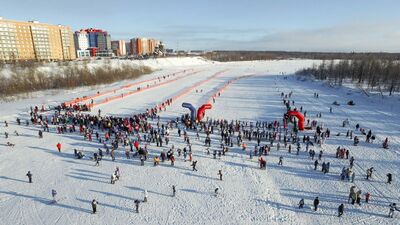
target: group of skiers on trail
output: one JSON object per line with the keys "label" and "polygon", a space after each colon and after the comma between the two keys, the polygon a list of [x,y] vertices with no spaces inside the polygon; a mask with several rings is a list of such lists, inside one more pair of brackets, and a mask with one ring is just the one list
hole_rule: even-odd
{"label": "group of skiers on trail", "polygon": [[[324,174],[329,173],[331,165],[324,153],[323,148],[325,141],[330,138],[331,130],[316,120],[311,121],[311,128],[315,129],[314,136],[299,136],[297,125],[290,131],[285,125],[294,118],[286,118],[282,121],[277,120],[270,122],[258,121],[254,122],[218,120],[208,119],[203,122],[193,123],[188,113],[173,120],[162,123],[158,114],[160,109],[154,108],[127,118],[107,116],[93,115],[82,113],[71,107],[56,110],[53,115],[41,114],[36,106],[31,112],[31,124],[40,125],[42,129],[39,133],[39,138],[43,138],[43,132],[50,132],[49,124],[57,128],[57,133],[79,133],[85,140],[102,144],[104,148],[100,148],[90,157],[98,167],[103,157],[109,156],[113,162],[117,157],[118,150],[124,149],[126,159],[140,160],[140,165],[144,166],[149,159],[153,159],[152,165],[156,166],[166,161],[170,161],[172,168],[175,164],[176,160],[189,161],[193,172],[197,171],[197,165],[198,161],[193,159],[192,138],[189,134],[194,132],[196,141],[204,138],[206,154],[210,154],[210,147],[221,150],[213,150],[213,159],[221,158],[230,152],[235,145],[254,162],[253,156],[258,157],[258,164],[261,169],[267,169],[267,159],[272,151],[280,152],[283,148],[287,150],[288,154],[292,154],[292,148],[298,156],[302,150],[308,154],[311,160],[310,164],[316,171],[321,164],[321,170]],[[354,157],[350,155],[350,150],[339,146],[336,152],[336,159],[350,159],[349,167],[343,168],[340,178],[355,182],[354,163]],[[349,203],[361,205],[362,192],[353,185],[350,190]],[[169,142],[172,131],[177,131],[178,137],[183,139],[184,148],[177,148]],[[281,96],[285,105],[290,108],[294,108],[294,101],[288,99],[292,97],[293,91],[285,95],[282,91]],[[120,168],[116,167],[115,171],[111,175],[111,185],[120,180],[121,174]],[[139,213],[139,203],[148,201],[148,193],[145,189],[143,201],[135,200],[135,211]],[[74,154],[77,159],[87,158],[83,150],[74,149]],[[321,201],[317,196],[312,203],[316,212]],[[97,212],[98,201],[93,198],[92,205],[93,214]],[[344,204],[340,204],[338,208],[338,217],[342,216],[344,212]],[[367,170],[366,180],[371,179],[374,168],[372,167]],[[367,143],[376,138],[370,130],[367,134]],[[394,202],[390,207],[390,212],[389,216],[393,216],[393,212],[398,209]],[[222,169],[215,173],[221,182],[223,177]],[[371,193],[365,192],[365,203],[370,201]],[[303,208],[305,204],[304,198],[299,201],[299,208]],[[283,156],[280,155],[277,164],[283,166]],[[172,184],[172,196],[176,196],[176,186]],[[58,152],[62,151],[62,146],[59,141],[56,145]],[[30,170],[26,175],[32,184],[32,174]],[[321,150],[316,154],[318,158],[314,161],[317,145]],[[392,174],[388,174],[388,183],[392,183]],[[343,122],[343,126],[349,126],[349,120]],[[57,193],[54,189],[52,193],[54,201]],[[253,148],[247,147],[251,142],[255,143]],[[213,193],[217,195],[219,188],[215,188]],[[360,131],[360,127],[358,123],[355,132]],[[387,137],[383,147],[388,147]],[[319,99],[318,93],[314,93],[314,98]],[[346,133],[351,138],[353,131]],[[215,138],[215,133],[219,133],[220,138]],[[149,146],[153,146],[154,152],[150,150]],[[170,148],[166,153],[163,148]],[[16,121],[20,124],[20,118]],[[323,116],[320,112],[318,117]]]}

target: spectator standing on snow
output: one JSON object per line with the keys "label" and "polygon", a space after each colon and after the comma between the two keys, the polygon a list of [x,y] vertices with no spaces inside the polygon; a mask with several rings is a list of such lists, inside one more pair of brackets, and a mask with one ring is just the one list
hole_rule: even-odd
{"label": "spectator standing on snow", "polygon": [[387,175],[387,183],[390,184],[391,184],[392,180],[392,175],[393,174],[389,173]]}
{"label": "spectator standing on snow", "polygon": [[317,196],[314,200],[313,204],[314,206],[314,211],[317,211],[318,207],[320,202],[319,203],[319,199]]}
{"label": "spectator standing on snow", "polygon": [[219,175],[221,182],[222,180],[222,170],[219,170],[219,171],[217,175]]}
{"label": "spectator standing on snow", "polygon": [[57,202],[56,197],[57,194],[56,190],[52,189],[52,193],[53,201],[56,202]]}
{"label": "spectator standing on snow", "polygon": [[32,174],[29,170],[28,173],[25,175],[28,176],[29,182],[30,183],[32,183]]}
{"label": "spectator standing on snow", "polygon": [[341,217],[343,215],[344,209],[344,204],[341,204],[338,208],[338,217]]}
{"label": "spectator standing on snow", "polygon": [[98,204],[96,200],[94,198],[91,203],[92,207],[92,213],[95,214],[96,212],[97,204]]}

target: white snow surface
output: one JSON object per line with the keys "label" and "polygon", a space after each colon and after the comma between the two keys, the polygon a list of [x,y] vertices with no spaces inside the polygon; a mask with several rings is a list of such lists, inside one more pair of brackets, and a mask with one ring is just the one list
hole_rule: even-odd
{"label": "white snow surface", "polygon": [[[170,144],[161,148],[152,143],[149,147],[150,158],[142,167],[138,159],[125,159],[124,147],[119,146],[114,163],[107,155],[96,168],[90,159],[74,159],[73,148],[81,149],[89,156],[103,145],[85,140],[79,133],[57,134],[54,126],[50,126],[50,133],[44,132],[44,139],[39,139],[37,135],[40,126],[18,126],[15,121],[17,117],[28,120],[29,106],[54,105],[79,97],[114,88],[136,81],[125,81],[107,85],[72,90],[52,90],[33,94],[31,98],[12,102],[2,103],[0,111],[0,224],[8,225],[99,224],[302,224],[400,224],[400,213],[396,212],[394,218],[387,218],[391,201],[399,203],[400,187],[398,180],[400,169],[400,102],[398,97],[389,98],[369,97],[358,90],[344,87],[333,88],[320,82],[297,80],[292,74],[298,69],[320,63],[314,60],[291,60],[218,63],[195,58],[170,59],[139,61],[158,70],[137,80],[144,80],[185,70],[185,75],[195,70],[199,73],[127,97],[94,107],[91,113],[96,114],[99,108],[103,114],[125,117],[141,112],[226,69],[225,73],[208,81],[179,98],[166,111],[159,114],[162,122],[179,117],[189,111],[181,107],[182,102],[188,102],[198,107],[207,102],[210,97],[229,80],[242,75],[253,75],[235,81],[218,97],[212,109],[206,111],[206,118],[251,121],[281,121],[286,110],[279,93],[293,91],[292,99],[297,107],[303,106],[310,120],[316,120],[331,130],[331,136],[322,147],[314,146],[315,152],[324,151],[322,161],[331,163],[330,173],[324,175],[320,170],[314,171],[314,161],[309,158],[303,143],[299,156],[294,149],[291,154],[281,145],[280,152],[273,146],[270,155],[266,156],[267,170],[259,170],[257,158],[249,159],[248,150],[253,150],[256,141],[246,141],[248,149],[245,153],[236,145],[220,159],[205,154],[204,133],[200,133],[200,141],[196,140],[194,131],[187,131],[193,143],[193,159],[198,160],[196,173],[191,171],[190,163],[176,156],[175,166],[171,166],[167,161],[156,167],[152,164],[152,157],[159,154],[162,149],[167,151],[173,143],[176,148],[184,148],[183,138],[178,137],[176,129],[172,130]],[[350,149],[350,155],[355,157],[356,180],[354,184],[338,178],[342,168],[349,165],[348,160],[334,158],[338,145]],[[353,184],[363,191],[372,193],[370,203],[359,206],[347,203],[349,189]],[[354,129],[357,123],[367,130],[371,129],[378,139],[373,143],[366,143],[364,136]],[[134,199],[142,200],[144,190],[148,191],[148,203],[140,203],[140,213],[134,213]],[[112,185],[109,180],[117,165],[121,171],[121,180]],[[360,143],[357,147],[345,134],[348,129],[352,129],[355,135],[360,136]],[[217,131],[212,137],[211,151],[219,148],[219,135]],[[366,169],[373,166],[375,170],[372,181],[365,180]],[[313,199],[318,196],[320,200],[320,209],[315,212],[311,209]],[[97,214],[91,214],[91,199],[98,200]],[[337,208],[341,203],[345,203],[345,214],[337,218]],[[51,189],[57,190],[59,202],[52,204]],[[386,184],[386,175],[390,171],[394,176],[393,184]],[[382,149],[381,144],[385,137],[389,137],[389,149]],[[26,171],[32,171],[33,183],[27,183]],[[303,197],[307,207],[299,210],[297,204]],[[172,197],[172,184],[177,186],[177,196]],[[349,118],[350,127],[342,127],[342,121]],[[300,138],[304,134],[313,136],[313,131],[300,131]],[[218,179],[218,170],[223,170],[224,181]],[[55,150],[58,142],[62,143],[62,153]],[[283,166],[277,166],[280,155],[284,157]],[[350,98],[356,102],[355,106],[345,105]],[[15,147],[5,146],[6,141],[15,143]],[[214,196],[215,187],[220,188],[218,196]],[[340,102],[340,106],[331,105],[334,100]],[[3,132],[8,132],[11,136],[6,140]],[[319,93],[319,99],[313,97],[314,91]],[[315,118],[320,111],[323,118]],[[7,128],[4,123],[5,119],[10,124]],[[333,113],[328,112],[333,106]]]}

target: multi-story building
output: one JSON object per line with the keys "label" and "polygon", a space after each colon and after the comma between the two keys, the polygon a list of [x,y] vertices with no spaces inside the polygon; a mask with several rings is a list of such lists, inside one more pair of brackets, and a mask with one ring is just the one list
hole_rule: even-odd
{"label": "multi-story building", "polygon": [[106,32],[101,32],[103,33],[98,33],[97,38],[97,47],[99,51],[110,50],[111,50],[111,36]]}
{"label": "multi-story building", "polygon": [[74,32],[74,36],[75,46],[76,50],[85,50],[89,48],[89,35],[86,31],[82,30]]}
{"label": "multi-story building", "polygon": [[79,57],[86,57],[87,54],[90,54],[92,56],[112,56],[111,40],[111,36],[107,32],[100,29],[92,28],[84,29],[75,32],[76,51]]}
{"label": "multi-story building", "polygon": [[124,40],[115,40],[117,41],[112,41],[111,43],[111,47],[113,51],[116,56],[122,56],[126,55],[126,44]]}
{"label": "multi-story building", "polygon": [[126,48],[125,46],[126,51],[126,55],[132,55],[131,50],[131,46],[130,48],[131,44],[130,42],[131,41],[125,43]]}
{"label": "multi-story building", "polygon": [[40,23],[36,21],[22,22],[21,21],[7,20],[0,18],[0,60],[8,61],[29,60],[71,60],[76,58],[74,43],[73,34],[70,28],[65,26]]}
{"label": "multi-story building", "polygon": [[134,38],[130,40],[130,49],[131,55],[140,56],[151,55],[155,54],[160,55],[160,51],[164,51],[164,46],[161,41],[155,40],[156,39],[138,38]]}

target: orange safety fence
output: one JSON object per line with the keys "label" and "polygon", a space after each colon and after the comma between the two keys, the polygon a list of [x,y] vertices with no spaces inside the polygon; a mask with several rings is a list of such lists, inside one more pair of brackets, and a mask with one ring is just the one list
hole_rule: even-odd
{"label": "orange safety fence", "polygon": [[[158,80],[160,77],[156,77],[158,78],[154,78],[142,81],[132,83],[127,85],[121,86],[121,88],[114,89],[102,92],[99,92],[96,94],[88,96],[85,96],[81,98],[76,98],[70,101],[65,102],[63,103],[67,106],[72,105],[91,99],[95,98],[112,93],[124,89],[129,88],[133,86],[142,84],[148,82],[155,81],[153,80]],[[161,77],[167,77],[172,76],[190,71],[193,71],[193,69],[188,69],[180,71],[177,72],[162,76]]]}

